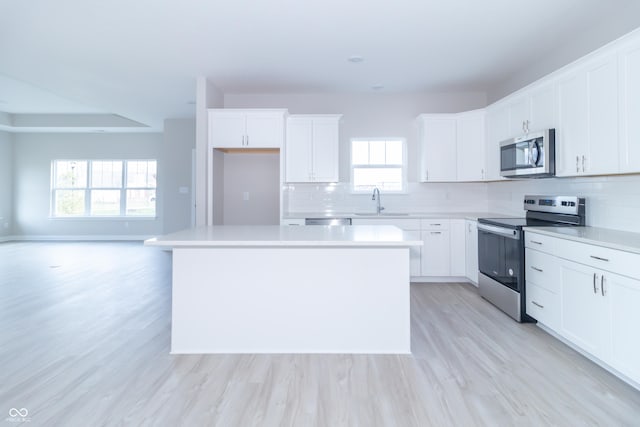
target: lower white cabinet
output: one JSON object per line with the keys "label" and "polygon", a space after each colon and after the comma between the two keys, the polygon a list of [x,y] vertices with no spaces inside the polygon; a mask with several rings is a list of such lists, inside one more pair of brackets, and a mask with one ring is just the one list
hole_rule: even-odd
{"label": "lower white cabinet", "polygon": [[466,273],[466,242],[465,219],[450,219],[450,250],[449,254],[450,258],[450,267],[449,276],[465,277]]}
{"label": "lower white cabinet", "polygon": [[[640,255],[628,252],[537,234],[527,231],[525,240],[526,250],[526,295],[527,313],[571,343],[608,365],[636,383],[640,385],[640,335],[637,328],[640,323],[640,281],[635,267],[640,263]],[[606,250],[606,257],[600,256]],[[583,256],[596,253],[600,255]]]}
{"label": "lower white cabinet", "polygon": [[477,221],[470,220],[466,220],[464,225],[465,227],[465,275],[473,284],[478,285],[478,271],[479,267],[478,262],[478,244]]}
{"label": "lower white cabinet", "polygon": [[450,272],[450,240],[448,228],[441,228],[437,229],[422,230],[422,239],[424,243],[422,254],[422,276],[449,276]]}

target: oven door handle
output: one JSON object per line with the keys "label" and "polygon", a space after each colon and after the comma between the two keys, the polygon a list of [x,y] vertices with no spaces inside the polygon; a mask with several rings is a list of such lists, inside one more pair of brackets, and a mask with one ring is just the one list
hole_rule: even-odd
{"label": "oven door handle", "polygon": [[478,223],[477,227],[478,229],[489,233],[496,234],[512,239],[516,240],[520,240],[520,234],[517,230],[506,228],[489,225],[480,223]]}

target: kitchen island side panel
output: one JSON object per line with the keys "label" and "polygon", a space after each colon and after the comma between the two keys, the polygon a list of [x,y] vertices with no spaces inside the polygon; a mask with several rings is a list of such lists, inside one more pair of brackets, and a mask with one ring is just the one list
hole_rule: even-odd
{"label": "kitchen island side panel", "polygon": [[410,354],[410,316],[409,251],[408,247],[322,248],[173,248],[172,354],[201,353],[341,353]]}

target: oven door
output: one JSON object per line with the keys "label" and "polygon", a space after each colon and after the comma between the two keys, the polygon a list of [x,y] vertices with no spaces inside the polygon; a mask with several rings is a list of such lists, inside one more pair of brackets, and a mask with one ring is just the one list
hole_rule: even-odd
{"label": "oven door", "polygon": [[521,272],[523,265],[523,248],[521,236],[522,232],[517,230],[479,223],[478,226],[478,239],[479,271],[487,276],[504,285],[518,292],[522,292],[523,282]]}

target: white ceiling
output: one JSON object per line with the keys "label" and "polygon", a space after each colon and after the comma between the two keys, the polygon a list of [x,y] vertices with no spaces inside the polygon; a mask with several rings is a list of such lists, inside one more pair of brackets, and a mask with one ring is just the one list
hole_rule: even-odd
{"label": "white ceiling", "polygon": [[[384,85],[384,92],[486,91],[512,75],[542,60],[551,52],[588,33],[590,29],[608,19],[615,19],[636,0],[525,0],[268,0],[108,0],[30,0],[16,1],[0,0],[0,113],[115,113],[161,130],[163,119],[194,116],[195,77],[205,76],[225,93],[313,92],[353,92],[372,91],[372,85]],[[350,55],[361,55],[365,61],[354,65],[346,60]]]}

